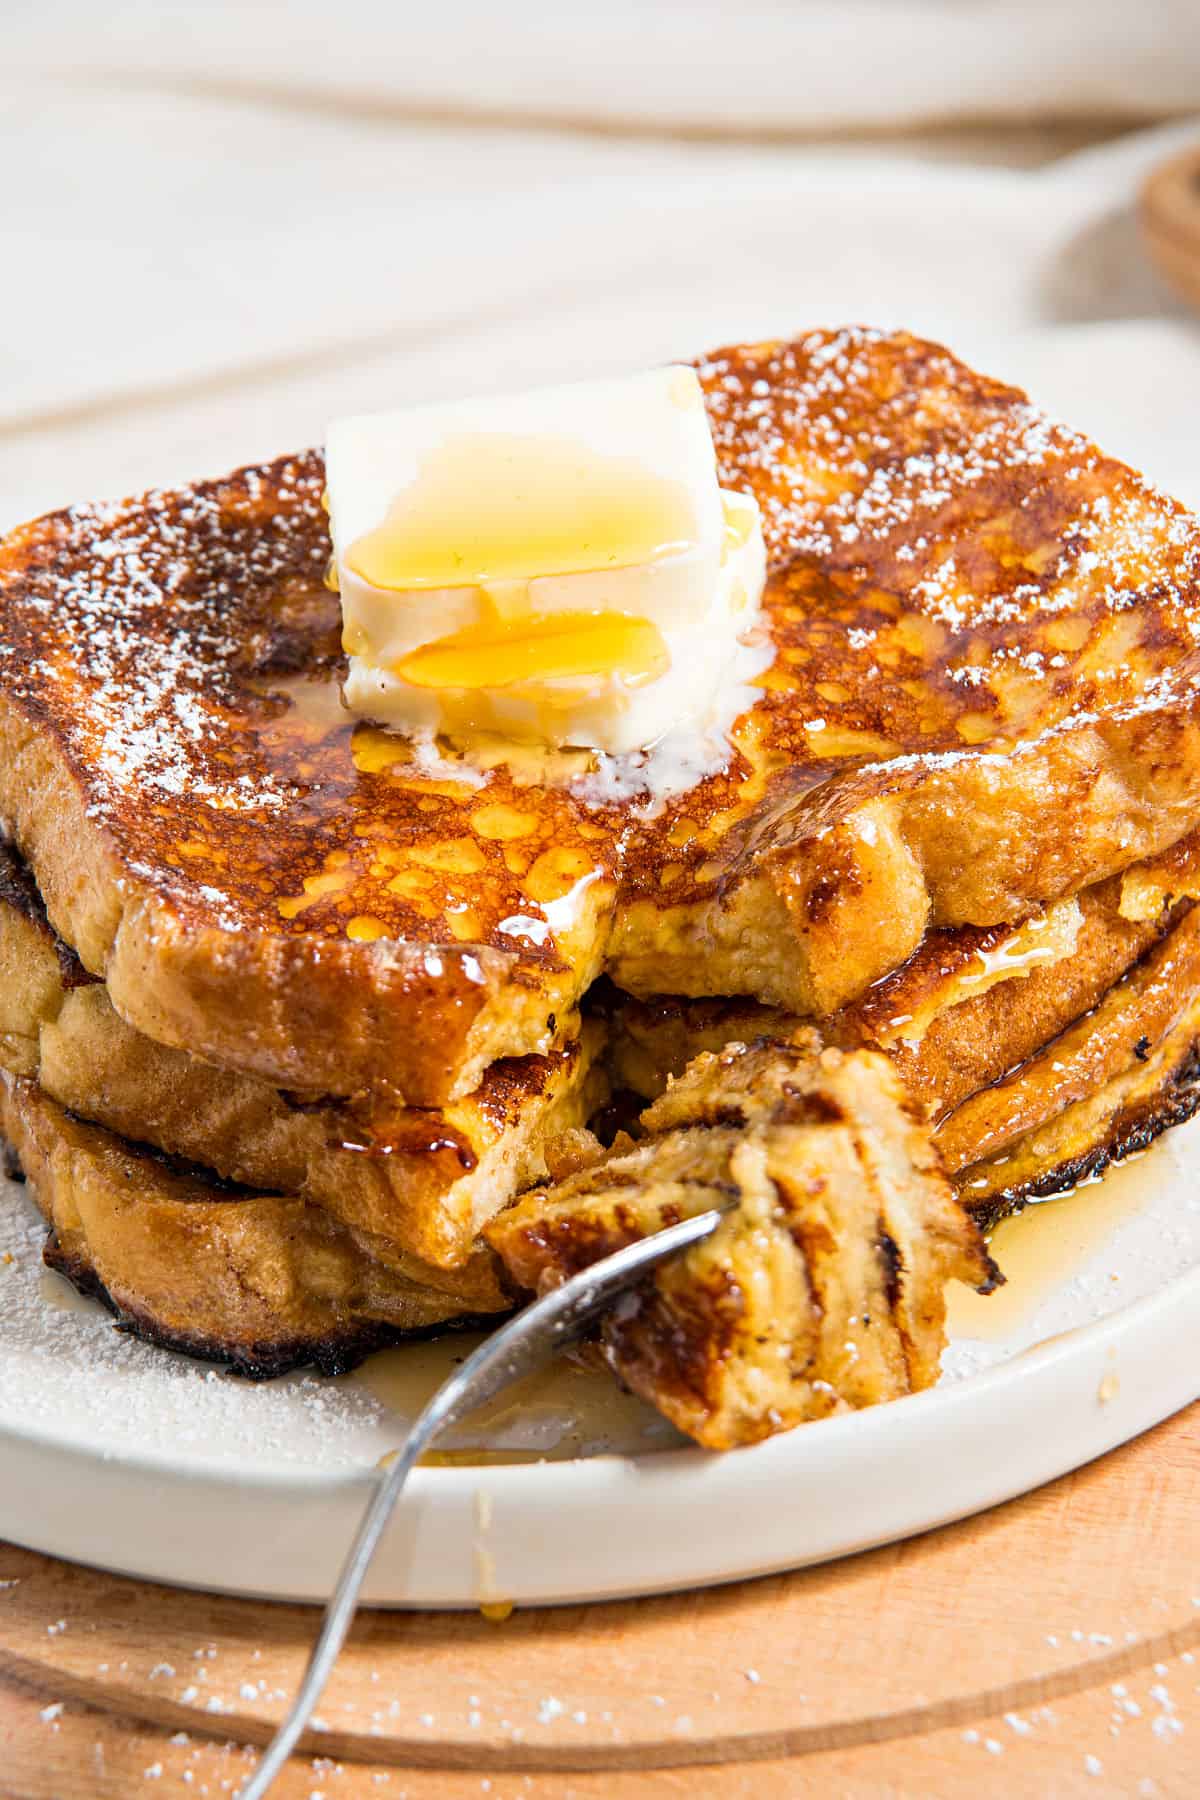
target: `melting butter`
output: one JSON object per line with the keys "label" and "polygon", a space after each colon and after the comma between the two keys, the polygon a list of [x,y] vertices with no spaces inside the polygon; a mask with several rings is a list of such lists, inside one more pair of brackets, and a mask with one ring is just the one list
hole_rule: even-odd
{"label": "melting butter", "polygon": [[351,712],[419,739],[442,738],[475,745],[486,739],[619,756],[638,755],[684,727],[698,740],[722,704],[743,638],[753,631],[767,565],[758,508],[752,495],[723,492],[704,402],[695,372],[680,366],[604,381],[334,422],[326,448],[332,524],[348,666],[345,694]]}

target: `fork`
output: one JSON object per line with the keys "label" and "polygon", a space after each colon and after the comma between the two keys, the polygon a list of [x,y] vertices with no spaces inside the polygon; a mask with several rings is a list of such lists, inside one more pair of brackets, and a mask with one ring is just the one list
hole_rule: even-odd
{"label": "fork", "polygon": [[662,1261],[708,1237],[723,1220],[725,1208],[699,1213],[614,1252],[529,1304],[483,1344],[443,1383],[416,1419],[397,1451],[382,1466],[377,1485],[346,1557],[295,1699],[248,1782],[238,1792],[236,1800],[262,1800],[284,1767],[324,1689],[351,1626],[364,1578],[411,1470],[441,1431],[463,1419],[479,1406],[577,1340],[593,1320]]}

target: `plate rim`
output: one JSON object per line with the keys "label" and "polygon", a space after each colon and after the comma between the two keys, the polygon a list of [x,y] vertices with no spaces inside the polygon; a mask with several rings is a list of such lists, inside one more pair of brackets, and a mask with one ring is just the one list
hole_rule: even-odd
{"label": "plate rim", "polygon": [[[1199,1261],[1151,1291],[1099,1317],[1040,1340],[982,1370],[885,1402],[807,1422],[758,1443],[718,1452],[687,1443],[641,1454],[615,1451],[554,1459],[416,1467],[405,1491],[475,1492],[482,1477],[497,1488],[522,1487],[535,1470],[538,1485],[570,1486],[599,1465],[634,1466],[654,1472],[709,1467],[734,1456],[743,1467],[748,1459],[790,1452],[798,1440],[814,1446],[868,1430],[882,1430],[882,1418],[913,1418],[946,1409],[960,1393],[981,1397],[1036,1377],[1048,1366],[1089,1353],[1108,1338],[1121,1335],[1194,1288],[1200,1314],[1200,1265]],[[150,1449],[111,1453],[36,1424],[20,1428],[0,1417],[0,1452],[13,1441],[128,1470],[138,1475],[201,1480],[236,1480],[239,1486],[332,1492],[361,1485],[373,1472],[372,1465],[362,1464],[309,1469],[301,1463],[250,1465],[236,1471],[226,1463],[195,1458],[174,1461],[166,1452]],[[1198,1371],[1196,1398],[1200,1398],[1200,1375]]]}
{"label": "plate rim", "polygon": [[[1181,1321],[1200,1349],[1200,1262],[1148,1294],[941,1388],[809,1425],[734,1454],[689,1448],[538,1463],[420,1469],[380,1547],[363,1603],[380,1608],[474,1610],[484,1599],[503,1598],[525,1607],[590,1603],[726,1584],[829,1561],[943,1526],[1029,1492],[1140,1434],[1200,1396],[1200,1357],[1175,1357]],[[0,1426],[0,1458],[19,1477],[0,1486],[0,1532],[28,1548],[142,1580],[264,1600],[323,1603],[370,1488],[370,1468],[282,1471],[173,1463],[152,1452],[127,1458]],[[1111,1405],[1101,1403],[1100,1380],[1124,1348],[1122,1393]],[[760,1505],[764,1527],[748,1555],[740,1525]],[[73,1502],[86,1478],[94,1500],[83,1525]],[[895,1479],[873,1484],[859,1479],[877,1464]],[[775,1506],[782,1483],[792,1484],[793,1507]],[[680,1510],[691,1515],[692,1530],[679,1532]],[[481,1548],[495,1574],[481,1578]],[[481,1494],[494,1521],[483,1530]],[[612,1533],[618,1513],[629,1532]],[[578,1542],[593,1546],[580,1562]]]}

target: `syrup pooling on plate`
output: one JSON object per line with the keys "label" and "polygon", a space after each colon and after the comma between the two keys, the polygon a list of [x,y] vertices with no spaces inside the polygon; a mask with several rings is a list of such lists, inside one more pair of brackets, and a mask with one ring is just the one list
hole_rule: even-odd
{"label": "syrup pooling on plate", "polygon": [[[1157,1184],[1163,1183],[1175,1155],[1170,1141],[1165,1138],[1143,1153],[1119,1161],[1103,1175],[1066,1192],[1031,1204],[998,1224],[989,1237],[989,1247],[1005,1274],[1005,1284],[986,1299],[958,1286],[947,1288],[947,1324],[951,1337],[1007,1340],[1033,1318],[1041,1304],[1095,1263],[1120,1230],[1151,1204]],[[1110,1281],[1118,1278],[1118,1269],[1101,1271]]]}
{"label": "syrup pooling on plate", "polygon": [[[555,1461],[606,1453],[633,1455],[682,1446],[685,1440],[656,1412],[615,1383],[607,1370],[572,1355],[528,1376],[487,1403],[444,1437],[426,1461],[442,1465],[488,1465],[546,1460]],[[398,1433],[417,1416],[424,1404],[482,1339],[472,1334],[456,1334],[416,1347],[386,1351],[372,1357],[347,1382],[367,1390],[394,1416]]]}

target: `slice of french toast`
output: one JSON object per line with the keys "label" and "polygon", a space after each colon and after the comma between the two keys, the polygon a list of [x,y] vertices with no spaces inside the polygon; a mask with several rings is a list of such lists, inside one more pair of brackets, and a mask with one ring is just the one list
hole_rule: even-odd
{"label": "slice of french toast", "polygon": [[619,1139],[609,1152],[575,1138],[565,1151],[579,1166],[501,1213],[485,1233],[520,1288],[540,1293],[628,1242],[711,1207],[729,1208],[729,1216],[707,1240],[665,1265],[605,1319],[600,1330],[601,1350],[620,1378],[706,1448],[723,1449],[754,1442],[813,1418],[899,1397],[934,1383],[945,1338],[945,1283],[954,1277],[986,1290],[999,1278],[976,1227],[958,1204],[892,1067],[876,1054],[820,1051],[810,1033],[790,1043],[767,1040],[700,1055],[642,1116],[640,1140]]}
{"label": "slice of french toast", "polygon": [[1004,1076],[961,1102],[942,1122],[934,1138],[965,1202],[994,1215],[1017,1199],[1053,1193],[1146,1146],[1158,1133],[1190,1116],[1200,1105],[1200,908],[1193,908],[1117,982],[1093,1009]]}
{"label": "slice of french toast", "polygon": [[548,1054],[493,1063],[474,1093],[439,1109],[394,1108],[362,1117],[338,1101],[304,1104],[253,1076],[218,1067],[144,1036],[113,1010],[104,984],[87,974],[50,927],[35,884],[11,848],[0,844],[0,1067],[36,1080],[49,1098],[76,1115],[125,1138],[203,1165],[228,1182],[301,1197],[324,1208],[350,1229],[371,1234],[374,1256],[422,1283],[454,1270],[451,1287],[472,1260],[490,1266],[492,1258],[477,1243],[479,1228],[512,1196],[545,1176],[545,1141],[585,1122],[606,1097],[607,1085],[598,1057],[602,1028],[597,1020],[573,1027]]}
{"label": "slice of french toast", "polygon": [[325,1211],[298,1198],[237,1188],[71,1117],[31,1082],[0,1072],[0,1126],[51,1230],[45,1261],[109,1305],[123,1328],[158,1345],[228,1364],[240,1374],[262,1379],[311,1363],[327,1374],[342,1373],[375,1349],[450,1323],[475,1324],[512,1305],[493,1264],[481,1256],[455,1279],[435,1270],[431,1281],[398,1271],[367,1234],[350,1231]]}
{"label": "slice of french toast", "polygon": [[[1027,1198],[1061,1191],[1145,1144],[1200,1106],[1196,1053],[1200,1040],[1200,911],[1192,903],[1194,845],[1187,852],[1146,863],[1080,894],[1066,932],[1043,915],[1006,934],[968,930],[933,933],[910,962],[857,1003],[819,1024],[822,1041],[884,1052],[931,1124],[934,1141],[965,1205],[988,1221]],[[652,1100],[699,1053],[767,1034],[786,1035],[801,1023],[783,1012],[742,1001],[634,1000],[610,990],[600,998],[609,1036],[608,1058],[614,1086]]]}
{"label": "slice of french toast", "polygon": [[127,1021],[156,1040],[311,1098],[373,1091],[429,1107],[472,1092],[494,1059],[548,1051],[560,1020],[604,968],[632,992],[748,996],[795,1013],[832,1014],[906,961],[932,928],[1010,924],[1167,848],[1191,830],[1200,796],[1197,623],[1200,528],[1185,510],[1008,388],[913,336],[855,328],[723,351],[699,365],[725,486],[753,491],[762,508],[770,560],[764,619],[776,656],[756,702],[735,726],[731,761],[659,807],[631,781],[625,799],[602,805],[571,786],[538,784],[512,762],[430,771],[405,744],[342,713],[338,605],[322,581],[329,552],[319,455],[298,456],[192,487],[53,514],[16,531],[0,547],[0,814],[28,859],[55,926]]}

